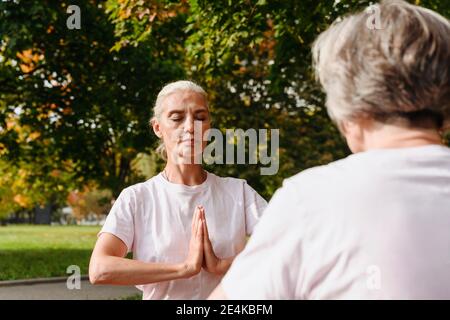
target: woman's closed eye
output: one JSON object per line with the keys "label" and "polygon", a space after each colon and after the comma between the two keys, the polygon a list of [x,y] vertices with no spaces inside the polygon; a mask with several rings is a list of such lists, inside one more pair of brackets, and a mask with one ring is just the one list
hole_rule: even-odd
{"label": "woman's closed eye", "polygon": [[[183,120],[185,118],[182,116],[173,116],[169,118],[171,120],[175,122],[179,122]],[[202,122],[207,120],[207,116],[203,115],[197,115],[195,118],[195,120],[199,121],[203,121]]]}
{"label": "woman's closed eye", "polygon": [[179,122],[184,118],[179,116],[175,116],[173,117],[172,117],[169,119],[175,122]]}
{"label": "woman's closed eye", "polygon": [[196,116],[195,120],[201,121],[205,121],[207,120],[207,116],[201,115],[197,115],[199,116]]}

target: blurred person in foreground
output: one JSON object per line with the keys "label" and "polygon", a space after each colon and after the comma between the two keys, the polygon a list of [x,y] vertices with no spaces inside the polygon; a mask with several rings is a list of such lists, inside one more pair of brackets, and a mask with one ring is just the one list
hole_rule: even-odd
{"label": "blurred person in foreground", "polygon": [[340,19],[318,37],[313,46],[313,55],[315,70],[327,96],[326,104],[330,115],[344,136],[353,154],[342,160],[304,171],[284,181],[282,188],[276,192],[246,248],[237,258],[210,298],[249,299],[450,299],[450,150],[443,142],[443,135],[450,119],[450,27],[449,20],[430,10],[401,1],[384,1],[379,6],[381,29],[367,28],[368,13],[363,12]]}

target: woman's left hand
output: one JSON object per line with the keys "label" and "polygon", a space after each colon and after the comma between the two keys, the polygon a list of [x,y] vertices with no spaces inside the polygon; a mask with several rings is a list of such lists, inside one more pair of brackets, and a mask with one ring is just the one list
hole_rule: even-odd
{"label": "woman's left hand", "polygon": [[216,256],[212,245],[210,240],[207,226],[205,216],[205,212],[202,206],[200,210],[201,215],[202,223],[204,229],[203,232],[203,248],[204,252],[203,257],[203,268],[207,271],[214,274],[221,275],[225,274],[228,270],[234,258],[235,257],[225,259],[221,259]]}

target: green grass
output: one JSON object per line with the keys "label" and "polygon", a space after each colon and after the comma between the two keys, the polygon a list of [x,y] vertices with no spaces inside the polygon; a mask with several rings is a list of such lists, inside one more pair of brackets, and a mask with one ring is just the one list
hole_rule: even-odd
{"label": "green grass", "polygon": [[82,274],[87,274],[90,256],[96,240],[96,234],[100,230],[100,226],[43,226],[21,225],[11,225],[13,226],[0,227],[0,281],[44,277],[67,276],[66,270],[69,265],[79,265]]}

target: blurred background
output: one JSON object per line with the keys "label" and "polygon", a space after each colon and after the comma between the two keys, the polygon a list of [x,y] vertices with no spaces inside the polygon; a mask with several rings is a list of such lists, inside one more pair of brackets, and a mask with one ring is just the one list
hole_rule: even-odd
{"label": "blurred background", "polygon": [[[214,127],[223,130],[233,128],[280,129],[280,170],[275,176],[262,176],[258,165],[209,165],[206,169],[219,175],[243,178],[268,200],[285,178],[310,167],[327,163],[350,154],[344,141],[328,117],[324,105],[324,96],[312,74],[310,48],[317,35],[339,16],[367,7],[372,1],[307,1],[244,0],[204,1],[199,0],[169,1],[118,0],[96,1],[2,0],[0,4],[0,226],[0,281],[44,277],[65,276],[67,265],[78,265],[86,275],[90,254],[100,227],[114,200],[124,187],[148,179],[160,171],[164,163],[154,152],[158,140],[147,125],[156,96],[166,82],[182,79],[192,79],[204,87],[209,95]],[[430,8],[450,18],[450,4],[448,0],[409,1]],[[67,10],[72,4],[80,8],[80,29],[67,27],[73,13]]]}

